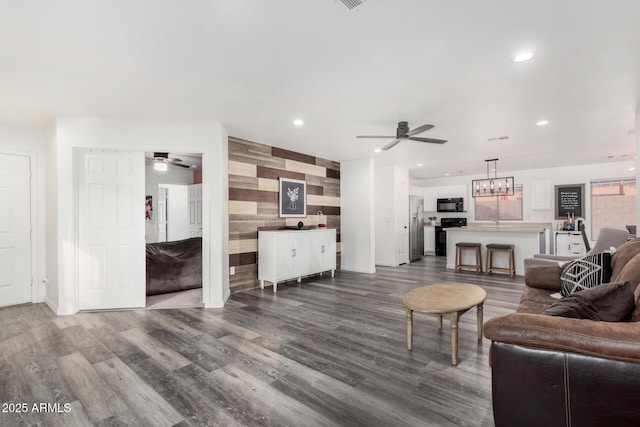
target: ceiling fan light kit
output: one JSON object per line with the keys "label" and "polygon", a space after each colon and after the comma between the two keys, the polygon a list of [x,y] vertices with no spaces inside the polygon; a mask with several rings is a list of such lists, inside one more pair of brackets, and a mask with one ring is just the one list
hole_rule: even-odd
{"label": "ceiling fan light kit", "polygon": [[168,171],[168,165],[172,165],[177,167],[189,169],[194,168],[190,165],[181,163],[183,159],[177,158],[169,158],[169,153],[165,152],[154,152],[152,161],[154,170],[161,171]]}
{"label": "ceiling fan light kit", "polygon": [[[472,180],[472,197],[481,197],[504,196],[514,195],[514,177],[497,177],[497,162],[498,158],[485,160],[487,167],[487,179],[482,179]],[[490,168],[490,163],[493,163],[493,177],[491,177]]]}
{"label": "ceiling fan light kit", "polygon": [[418,137],[413,136],[434,128],[434,125],[428,124],[423,125],[411,130],[406,121],[400,121],[396,130],[396,136],[365,135],[355,136],[358,138],[382,138],[386,139],[395,138],[382,148],[380,150],[388,150],[396,145],[403,140],[410,140],[429,143],[442,144],[446,143],[446,140]]}

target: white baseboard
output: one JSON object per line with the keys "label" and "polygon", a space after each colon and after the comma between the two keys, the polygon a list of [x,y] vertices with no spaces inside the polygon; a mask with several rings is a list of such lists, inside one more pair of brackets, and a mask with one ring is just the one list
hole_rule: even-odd
{"label": "white baseboard", "polygon": [[371,269],[355,267],[351,267],[343,265],[341,265],[340,269],[341,271],[345,271],[361,273],[372,274],[376,272],[375,267]]}
{"label": "white baseboard", "polygon": [[45,298],[44,303],[57,315],[59,315],[58,311],[58,307],[57,304],[56,304],[48,298]]}

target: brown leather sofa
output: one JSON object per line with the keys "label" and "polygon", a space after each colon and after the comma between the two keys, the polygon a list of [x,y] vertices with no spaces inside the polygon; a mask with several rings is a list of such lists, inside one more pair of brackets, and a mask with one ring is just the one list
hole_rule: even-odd
{"label": "brown leather sofa", "polygon": [[556,301],[549,295],[560,290],[560,267],[556,265],[531,267],[525,274],[526,288],[516,313],[494,317],[484,324],[484,335],[492,341],[490,353],[494,418],[496,426],[640,426],[640,285],[640,238],[622,244],[611,258],[612,270],[611,283],[630,281],[635,290],[636,307],[629,322],[607,322],[550,316],[541,313]]}

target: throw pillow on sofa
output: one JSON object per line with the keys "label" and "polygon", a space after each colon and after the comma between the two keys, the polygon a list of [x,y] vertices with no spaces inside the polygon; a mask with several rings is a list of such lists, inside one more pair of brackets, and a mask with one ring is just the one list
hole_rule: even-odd
{"label": "throw pillow on sofa", "polygon": [[556,302],[542,313],[546,315],[611,322],[615,322],[628,320],[636,305],[633,289],[630,281],[622,283],[610,283],[601,285],[591,289],[576,292]]}
{"label": "throw pillow on sofa", "polygon": [[607,252],[587,256],[567,262],[562,268],[561,277],[561,293],[563,297],[570,295],[578,291],[589,289],[608,282],[611,276],[611,255]]}

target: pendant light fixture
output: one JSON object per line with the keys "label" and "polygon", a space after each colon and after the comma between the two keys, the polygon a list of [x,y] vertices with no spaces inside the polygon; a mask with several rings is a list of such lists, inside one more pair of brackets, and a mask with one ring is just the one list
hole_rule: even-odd
{"label": "pendant light fixture", "polygon": [[[472,180],[472,197],[482,197],[501,196],[514,195],[514,177],[497,177],[497,162],[498,158],[485,160],[487,167],[487,178],[485,179]],[[490,164],[493,164],[493,178],[491,175]]]}

